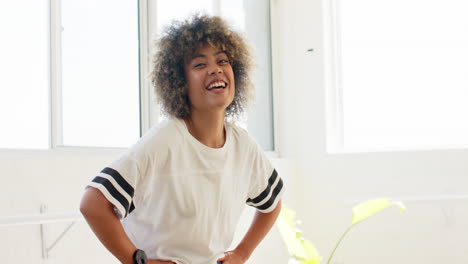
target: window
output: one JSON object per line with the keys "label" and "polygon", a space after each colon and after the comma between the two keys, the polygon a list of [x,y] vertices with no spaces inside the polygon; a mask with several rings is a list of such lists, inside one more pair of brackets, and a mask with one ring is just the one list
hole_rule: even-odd
{"label": "window", "polygon": [[63,145],[72,146],[87,146],[128,147],[140,137],[139,98],[139,75],[138,6],[135,1],[115,1],[111,0],[99,1],[88,0],[82,1],[62,0],[61,14],[63,31],[61,35],[62,59],[62,73],[61,77],[62,99]]}
{"label": "window", "polygon": [[466,1],[459,0],[437,1],[407,0],[388,1],[355,0],[357,1],[337,1],[336,14],[339,28],[337,35],[339,49],[339,84],[342,98],[343,142],[345,148],[404,148],[453,147],[468,145],[468,123],[465,118],[468,111],[468,75],[466,71],[468,59],[468,19],[464,12],[468,7]]}
{"label": "window", "polygon": [[2,3],[0,10],[0,31],[2,38],[0,45],[0,71],[3,75],[0,79],[0,118],[1,122],[0,137],[0,148],[47,148],[49,143],[48,129],[49,125],[48,120],[49,112],[48,101],[49,93],[48,89],[49,83],[48,77],[49,73],[48,46],[47,1],[29,0],[27,1],[9,1]]}
{"label": "window", "polygon": [[2,135],[0,139],[0,148],[47,148],[51,146],[92,146],[127,147],[140,136],[139,117],[138,3],[122,1],[50,1],[31,1],[4,3],[0,12],[0,28],[4,38],[0,51],[1,56],[0,67],[4,74],[0,82],[0,108],[2,124]]}

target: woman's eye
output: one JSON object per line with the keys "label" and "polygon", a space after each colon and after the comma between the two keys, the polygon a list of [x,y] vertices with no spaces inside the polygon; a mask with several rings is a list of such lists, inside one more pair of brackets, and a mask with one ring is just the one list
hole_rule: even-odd
{"label": "woman's eye", "polygon": [[194,67],[195,68],[196,68],[204,66],[204,63],[197,63],[199,64],[195,64]]}
{"label": "woman's eye", "polygon": [[229,63],[229,60],[226,59],[222,59],[218,61],[220,62],[218,63],[225,64]]}

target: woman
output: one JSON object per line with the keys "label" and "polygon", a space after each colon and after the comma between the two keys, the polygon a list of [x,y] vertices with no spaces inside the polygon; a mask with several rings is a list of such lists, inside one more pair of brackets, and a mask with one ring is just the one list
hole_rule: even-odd
{"label": "woman", "polygon": [[[144,263],[213,264],[218,261],[227,264],[245,263],[256,247],[272,227],[281,208],[282,181],[262,151],[246,131],[225,120],[229,117],[237,117],[243,112],[250,98],[251,88],[249,77],[251,62],[247,47],[240,35],[230,30],[226,23],[219,17],[194,16],[191,20],[172,24],[157,43],[158,50],[154,58],[152,81],[163,109],[170,118],[154,127],[120,158],[104,169],[89,185],[84,194],[80,208],[89,225],[107,249],[123,263]],[[231,243],[237,223],[246,202],[258,209],[248,231],[237,247],[231,251],[226,251]]]}

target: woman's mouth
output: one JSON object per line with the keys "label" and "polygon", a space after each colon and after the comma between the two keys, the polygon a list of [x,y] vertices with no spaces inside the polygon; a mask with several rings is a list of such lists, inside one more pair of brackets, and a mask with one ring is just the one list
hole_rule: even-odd
{"label": "woman's mouth", "polygon": [[223,89],[227,87],[227,83],[223,81],[217,81],[213,82],[206,88],[211,91],[212,90],[216,90]]}

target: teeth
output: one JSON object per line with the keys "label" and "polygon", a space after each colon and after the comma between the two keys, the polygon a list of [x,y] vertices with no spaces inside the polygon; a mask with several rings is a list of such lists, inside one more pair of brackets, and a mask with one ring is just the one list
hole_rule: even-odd
{"label": "teeth", "polygon": [[212,85],[209,85],[208,89],[211,89],[215,87],[223,87],[223,89],[226,85],[225,83],[220,81],[221,82],[217,82],[210,84]]}

